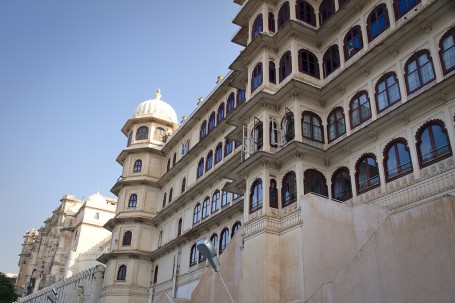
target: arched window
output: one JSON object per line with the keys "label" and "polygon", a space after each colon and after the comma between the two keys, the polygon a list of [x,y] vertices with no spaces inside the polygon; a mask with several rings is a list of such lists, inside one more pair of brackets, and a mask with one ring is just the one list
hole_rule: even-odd
{"label": "arched window", "polygon": [[219,163],[222,159],[223,155],[223,151],[222,142],[219,142],[216,147],[215,150],[215,164]]}
{"label": "arched window", "polygon": [[279,10],[278,15],[278,29],[280,29],[290,18],[290,9],[289,2],[285,1]]}
{"label": "arched window", "polygon": [[293,140],[294,140],[295,136],[295,131],[294,116],[292,112],[288,111],[283,118],[281,122],[281,126],[282,144],[284,145]]}
{"label": "arched window", "polygon": [[201,218],[201,207],[200,203],[197,203],[194,209],[193,218],[193,224],[195,224],[199,222],[200,222]]}
{"label": "arched window", "polygon": [[165,171],[169,171],[171,167],[171,164],[170,157],[167,162],[167,170]]}
{"label": "arched window", "polygon": [[158,241],[158,247],[159,249],[162,245],[163,231],[160,231]]}
{"label": "arched window", "polygon": [[178,227],[177,236],[180,236],[182,233],[182,228],[183,222],[181,217],[178,222]]}
{"label": "arched window", "polygon": [[302,21],[313,26],[316,26],[316,18],[315,14],[314,9],[311,4],[305,1],[301,0],[297,0],[296,7],[296,15],[297,19]]}
{"label": "arched window", "polygon": [[314,112],[304,111],[302,114],[302,131],[303,137],[311,140],[323,143],[324,141],[323,134],[323,130],[322,123],[320,117],[313,113]]}
{"label": "arched window", "polygon": [[273,61],[269,61],[269,82],[275,84],[276,84],[276,70],[275,63]]}
{"label": "arched window", "polygon": [[130,231],[126,231],[123,236],[122,244],[123,246],[127,246],[131,245],[132,236],[132,232]]}
{"label": "arched window", "polygon": [[263,75],[262,62],[259,62],[254,68],[252,72],[251,83],[251,91],[254,92],[263,82]]}
{"label": "arched window", "polygon": [[136,160],[133,167],[133,172],[141,172],[142,166],[142,160]]}
{"label": "arched window", "polygon": [[394,0],[393,2],[395,17],[396,21],[402,17],[416,6],[422,1],[419,0]]}
{"label": "arched window", "polygon": [[420,168],[431,164],[449,156],[453,154],[452,153],[447,131],[444,124],[441,120],[434,120],[426,123],[422,126],[419,129],[416,136],[416,144],[419,160]]}
{"label": "arched window", "polygon": [[380,112],[401,100],[398,81],[395,73],[391,72],[384,75],[380,78],[376,84],[375,94],[377,110]]}
{"label": "arched window", "polygon": [[279,71],[279,79],[280,83],[289,75],[292,73],[292,60],[291,53],[292,52],[288,51],[287,52],[283,54],[280,60]]}
{"label": "arched window", "polygon": [[442,65],[443,73],[446,74],[450,72],[455,69],[455,27],[452,27],[443,35],[439,43],[439,54]]}
{"label": "arched window", "polygon": [[262,180],[260,179],[256,179],[253,183],[250,190],[250,213],[251,213],[261,208],[262,208],[263,198],[263,191]]}
{"label": "arched window", "polygon": [[153,139],[157,141],[164,142],[166,142],[167,134],[165,129],[160,127],[157,127],[154,132],[154,134]]}
{"label": "arched window", "polygon": [[203,176],[204,170],[204,158],[201,158],[198,163],[197,172],[197,178],[199,178]]}
{"label": "arched window", "polygon": [[197,263],[197,251],[196,244],[194,244],[191,246],[190,255],[190,263],[189,265],[190,267],[196,265]]}
{"label": "arched window", "polygon": [[205,119],[201,125],[200,132],[200,140],[202,140],[207,134],[207,121],[206,123]]}
{"label": "arched window", "polygon": [[311,193],[313,193],[324,196],[328,197],[328,189],[325,176],[320,172],[314,169],[307,169],[304,173],[304,194]]}
{"label": "arched window", "polygon": [[173,167],[176,163],[176,153],[174,153],[173,158]]}
{"label": "arched window", "polygon": [[405,66],[405,74],[407,89],[408,93],[410,94],[424,86],[429,83],[435,80],[435,76],[430,54],[428,50],[422,50],[417,52],[408,59]]}
{"label": "arched window", "polygon": [[352,98],[350,102],[350,112],[351,128],[355,128],[362,123],[365,122],[371,118],[371,112],[369,99],[366,91],[361,91]]}
{"label": "arched window", "polygon": [[281,195],[282,207],[285,207],[297,201],[297,191],[296,176],[294,171],[290,171],[283,177],[282,182]]}
{"label": "arched window", "polygon": [[129,198],[128,207],[133,208],[131,207],[136,207],[137,203],[137,195],[135,194],[131,194]]}
{"label": "arched window", "polygon": [[131,144],[132,142],[132,131],[130,131],[128,137],[127,144],[128,148]]}
{"label": "arched window", "polygon": [[185,176],[182,180],[181,189],[181,193],[184,193],[186,189],[186,178]]}
{"label": "arched window", "polygon": [[169,203],[171,203],[173,199],[173,188],[171,188],[169,192]]}
{"label": "arched window", "polygon": [[148,134],[149,130],[148,127],[144,126],[142,126],[138,128],[136,132],[136,140],[143,140],[148,139]]}
{"label": "arched window", "polygon": [[320,78],[319,73],[319,65],[317,57],[311,52],[307,50],[303,49],[299,49],[299,71],[305,74],[309,75],[318,79]]}
{"label": "arched window", "polygon": [[270,179],[269,196],[269,203],[271,208],[279,209],[278,208],[278,194],[277,183],[275,179]]}
{"label": "arched window", "polygon": [[209,171],[213,166],[213,151],[210,151],[207,155],[206,167],[206,171]]}
{"label": "arched window", "polygon": [[325,53],[323,57],[323,67],[324,77],[326,77],[332,73],[334,71],[340,67],[340,61],[339,54],[338,45],[332,45]]}
{"label": "arched window", "polygon": [[352,189],[351,180],[350,176],[349,171],[346,167],[341,167],[334,172],[332,176],[332,198],[340,201],[344,201],[348,200],[352,198]]}
{"label": "arched window", "polygon": [[343,110],[341,107],[337,107],[332,110],[329,115],[327,120],[328,126],[328,138],[329,142],[330,142],[336,139],[345,134],[346,130],[345,123],[345,119]]}
{"label": "arched window", "polygon": [[334,1],[332,0],[323,0],[320,5],[319,8],[319,15],[320,25],[321,25],[327,21],[335,12],[335,8]]}
{"label": "arched window", "polygon": [[212,246],[215,250],[216,254],[217,253],[218,243],[218,236],[215,232],[210,238],[210,241]]}
{"label": "arched window", "polygon": [[252,131],[253,145],[253,152],[261,151],[263,146],[263,123],[261,122],[257,122]]}
{"label": "arched window", "polygon": [[209,118],[208,132],[209,132],[215,128],[216,124],[215,116],[215,112],[212,112]]}
{"label": "arched window", "polygon": [[163,198],[162,207],[164,208],[166,205],[167,197],[167,193],[164,193]]}
{"label": "arched window", "polygon": [[189,151],[190,144],[190,140],[189,139],[187,140],[186,141],[181,143],[181,155],[182,157],[188,153]]}
{"label": "arched window", "polygon": [[226,139],[225,144],[225,150],[224,157],[225,157],[231,153],[233,149],[233,144],[231,140]]}
{"label": "arched window", "polygon": [[252,30],[251,35],[252,39],[253,39],[260,34],[263,30],[263,15],[261,14],[259,14],[255,19],[253,22],[252,26]]}
{"label": "arched window", "polygon": [[213,195],[212,198],[212,203],[211,212],[213,213],[218,211],[220,206],[220,191],[218,190],[216,190]]}
{"label": "arched window", "polygon": [[206,197],[203,202],[202,211],[202,219],[204,219],[208,217],[209,216],[210,202],[210,198],[208,197]]}
{"label": "arched window", "polygon": [[156,284],[158,279],[158,265],[156,265],[154,272],[154,274],[153,283]]}
{"label": "arched window", "polygon": [[217,123],[220,123],[224,118],[225,109],[225,105],[223,101],[219,106],[218,108],[217,119]]}
{"label": "arched window", "polygon": [[232,227],[231,234],[231,238],[233,238],[236,233],[240,228],[241,226],[241,224],[238,220],[237,223],[236,221]]}
{"label": "arched window", "polygon": [[380,185],[380,180],[378,167],[376,161],[376,157],[372,154],[367,154],[362,157],[357,161],[356,168],[356,180],[358,194],[367,191]]}
{"label": "arched window", "polygon": [[399,138],[391,142],[385,147],[384,152],[384,168],[386,177],[386,181],[390,181],[394,179],[398,178],[408,173],[412,172],[412,164],[408,146],[407,141],[403,138]]}
{"label": "arched window", "polygon": [[230,112],[234,110],[235,106],[235,97],[234,93],[232,93],[228,96],[227,103],[227,114],[231,113]]}
{"label": "arched window", "polygon": [[126,265],[121,265],[118,269],[117,276],[117,280],[122,281],[126,280],[127,269]]}
{"label": "arched window", "polygon": [[224,251],[226,247],[229,242],[230,239],[229,234],[229,230],[227,227],[223,229],[220,235],[220,243],[219,252],[220,254]]}
{"label": "arched window", "polygon": [[223,208],[230,205],[230,204],[232,200],[232,194],[228,192],[224,191],[222,193],[222,200],[221,207]]}
{"label": "arched window", "polygon": [[344,52],[345,60],[347,60],[353,56],[360,51],[363,47],[363,43],[361,29],[359,25],[357,25],[350,29],[345,36],[344,41]]}
{"label": "arched window", "polygon": [[269,12],[268,15],[268,29],[269,31],[274,33],[275,31],[275,18],[273,13],[271,12]]}
{"label": "arched window", "polygon": [[369,15],[367,19],[367,29],[368,41],[371,42],[389,27],[389,21],[386,4],[382,3],[375,7]]}
{"label": "arched window", "polygon": [[237,92],[237,102],[238,104],[245,100],[246,96],[245,95],[245,90],[242,90],[240,88]]}

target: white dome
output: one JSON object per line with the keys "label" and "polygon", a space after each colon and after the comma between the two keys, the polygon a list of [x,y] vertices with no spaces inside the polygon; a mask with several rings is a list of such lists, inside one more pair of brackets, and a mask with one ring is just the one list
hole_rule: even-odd
{"label": "white dome", "polygon": [[148,100],[143,102],[137,107],[133,116],[135,118],[147,116],[151,116],[167,121],[178,124],[177,116],[175,111],[169,104],[165,102],[160,99],[161,97],[159,88],[156,93],[156,98],[152,100]]}
{"label": "white dome", "polygon": [[106,201],[104,197],[98,192],[92,195],[87,198],[86,205],[95,206],[99,205],[100,206],[105,206],[107,202]]}

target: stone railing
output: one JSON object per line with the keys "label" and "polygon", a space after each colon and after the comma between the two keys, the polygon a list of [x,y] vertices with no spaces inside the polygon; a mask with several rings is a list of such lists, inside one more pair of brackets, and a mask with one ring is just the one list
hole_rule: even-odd
{"label": "stone railing", "polygon": [[101,265],[97,265],[97,266],[82,272],[42,289],[35,293],[22,298],[18,299],[17,303],[45,303],[49,302],[47,296],[55,289],[57,293],[58,302],[73,303],[71,302],[93,303],[97,302],[100,297],[101,288],[103,283],[105,267]]}
{"label": "stone railing", "polygon": [[146,287],[141,287],[126,285],[114,285],[112,286],[108,286],[103,288],[101,293],[102,297],[112,295],[129,295],[144,296],[148,296],[148,288]]}

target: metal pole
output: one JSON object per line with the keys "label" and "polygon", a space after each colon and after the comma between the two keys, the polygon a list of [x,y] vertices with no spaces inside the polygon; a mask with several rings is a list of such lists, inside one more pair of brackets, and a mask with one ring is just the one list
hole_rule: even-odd
{"label": "metal pole", "polygon": [[221,280],[223,285],[227,292],[232,303],[234,303],[234,301],[224,281],[219,271],[216,271],[218,274]]}

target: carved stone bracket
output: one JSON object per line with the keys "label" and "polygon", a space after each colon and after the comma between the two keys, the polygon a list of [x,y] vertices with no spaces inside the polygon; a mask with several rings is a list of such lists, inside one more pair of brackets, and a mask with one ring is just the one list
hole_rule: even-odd
{"label": "carved stone bracket", "polygon": [[426,34],[429,34],[432,30],[432,23],[428,22],[425,23],[421,25],[421,29],[425,31]]}

